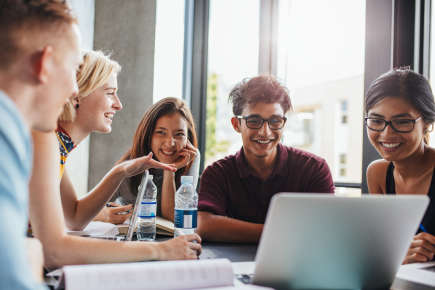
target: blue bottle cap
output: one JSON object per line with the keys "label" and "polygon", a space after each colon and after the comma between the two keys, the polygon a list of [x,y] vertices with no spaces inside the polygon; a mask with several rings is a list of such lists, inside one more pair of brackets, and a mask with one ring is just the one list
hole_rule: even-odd
{"label": "blue bottle cap", "polygon": [[181,176],[181,184],[193,184],[193,176]]}

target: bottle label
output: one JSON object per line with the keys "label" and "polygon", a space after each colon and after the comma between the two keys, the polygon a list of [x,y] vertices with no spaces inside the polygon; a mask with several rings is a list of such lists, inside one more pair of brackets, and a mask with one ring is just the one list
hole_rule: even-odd
{"label": "bottle label", "polygon": [[140,210],[139,215],[140,218],[152,218],[156,217],[156,207],[157,203],[156,201],[146,202],[142,201]]}
{"label": "bottle label", "polygon": [[175,228],[193,229],[197,228],[197,210],[185,210],[175,209],[174,220],[174,224]]}

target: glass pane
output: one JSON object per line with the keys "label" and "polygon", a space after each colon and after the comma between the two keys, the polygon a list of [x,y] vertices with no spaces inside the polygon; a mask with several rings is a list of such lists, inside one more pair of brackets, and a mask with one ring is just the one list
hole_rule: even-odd
{"label": "glass pane", "polygon": [[279,4],[278,59],[278,77],[289,87],[294,110],[287,123],[283,143],[312,152],[326,159],[336,182],[361,182],[362,147],[363,89],[365,33],[365,0],[291,0],[281,0]]}
{"label": "glass pane", "polygon": [[232,108],[228,101],[228,95],[233,86],[244,78],[258,75],[259,19],[259,0],[210,0],[210,7],[208,69],[206,143],[205,166],[229,154],[233,154],[241,148],[242,141],[239,135],[233,130],[230,120],[232,116]]}
{"label": "glass pane", "polygon": [[182,94],[183,53],[184,47],[184,1],[162,0],[157,1],[155,44],[154,73],[154,80],[153,101],[155,102],[166,97],[177,97],[181,98]]}

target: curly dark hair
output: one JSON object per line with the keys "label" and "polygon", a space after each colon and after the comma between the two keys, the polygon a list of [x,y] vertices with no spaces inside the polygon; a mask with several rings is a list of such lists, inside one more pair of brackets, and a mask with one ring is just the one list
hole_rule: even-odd
{"label": "curly dark hair", "polygon": [[280,104],[285,114],[286,113],[293,108],[290,99],[288,90],[284,85],[279,82],[272,76],[261,75],[256,77],[244,79],[235,86],[231,91],[229,95],[229,100],[233,105],[233,114],[236,116],[241,115],[245,106],[262,102],[265,103],[280,103]]}

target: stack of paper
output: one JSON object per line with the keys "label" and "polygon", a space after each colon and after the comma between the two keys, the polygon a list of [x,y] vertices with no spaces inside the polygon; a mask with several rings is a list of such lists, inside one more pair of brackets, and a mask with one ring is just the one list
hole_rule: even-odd
{"label": "stack of paper", "polygon": [[77,290],[85,289],[89,290],[142,289],[232,289],[236,288],[251,289],[271,289],[252,285],[244,285],[237,287],[234,284],[234,274],[231,262],[226,259],[218,259],[214,260],[202,260],[153,262],[112,264],[92,265],[83,265],[67,266],[63,267],[65,288],[67,290]]}

